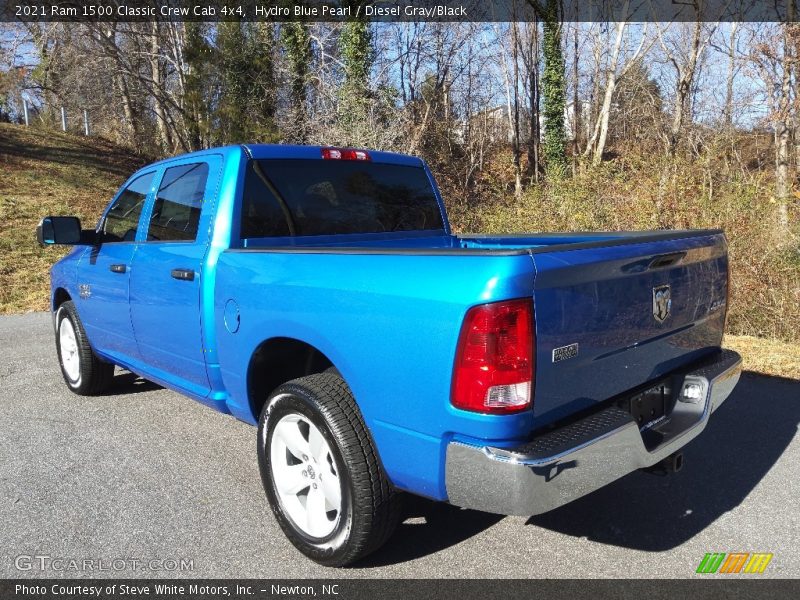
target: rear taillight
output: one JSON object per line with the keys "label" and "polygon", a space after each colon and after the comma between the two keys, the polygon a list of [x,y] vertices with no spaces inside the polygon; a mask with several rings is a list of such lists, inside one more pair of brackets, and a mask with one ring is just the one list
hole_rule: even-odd
{"label": "rear taillight", "polygon": [[521,299],[481,305],[471,308],[466,314],[459,339],[454,370],[451,401],[455,407],[467,410],[496,414],[512,413],[530,408],[532,401],[534,362],[533,350],[534,346],[533,310],[531,300]]}
{"label": "rear taillight", "polygon": [[343,160],[370,161],[371,159],[369,154],[366,150],[339,148],[327,147],[321,149],[322,159]]}

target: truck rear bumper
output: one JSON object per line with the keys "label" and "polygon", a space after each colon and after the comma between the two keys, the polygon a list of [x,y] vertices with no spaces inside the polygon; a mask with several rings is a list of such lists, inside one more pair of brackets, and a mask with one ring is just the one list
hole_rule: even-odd
{"label": "truck rear bumper", "polygon": [[674,374],[680,394],[686,384],[700,385],[700,398],[693,402],[678,399],[669,415],[647,429],[648,443],[630,413],[616,406],[610,406],[585,418],[545,433],[516,448],[476,446],[454,441],[448,445],[446,459],[446,483],[449,502],[454,505],[499,514],[529,516],[549,511],[587,494],[635,470],[654,465],[677,451],[703,431],[712,413],[727,399],[738,381],[741,370],[741,357],[733,351],[723,350],[699,366]]}

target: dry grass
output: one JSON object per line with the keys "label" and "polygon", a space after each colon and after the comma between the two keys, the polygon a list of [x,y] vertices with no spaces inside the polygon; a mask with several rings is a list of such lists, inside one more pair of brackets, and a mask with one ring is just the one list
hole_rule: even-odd
{"label": "dry grass", "polygon": [[664,185],[659,157],[638,157],[631,154],[624,159],[612,161],[555,184],[532,186],[519,201],[514,200],[508,189],[494,188],[480,200],[459,203],[457,194],[444,194],[457,200],[448,208],[454,225],[458,230],[497,233],[528,231],[573,231],[722,228],[727,234],[731,266],[731,300],[728,319],[728,333],[800,342],[800,203],[794,202],[789,211],[794,232],[786,236],[776,236],[776,205],[772,193],[771,174],[765,170],[747,173],[719,164],[701,164],[695,160],[674,164]]}
{"label": "dry grass", "polygon": [[735,336],[729,335],[725,337],[724,346],[734,350],[743,356],[744,369],[768,375],[778,376],[795,379],[800,379],[800,344],[791,343],[748,336]]}
{"label": "dry grass", "polygon": [[90,138],[0,123],[0,313],[24,312],[36,310],[46,310],[49,284],[49,266],[67,251],[53,248],[40,249],[35,240],[35,227],[41,217],[48,215],[77,215],[87,227],[92,227],[116,190],[133,171],[148,161],[99,138]]}

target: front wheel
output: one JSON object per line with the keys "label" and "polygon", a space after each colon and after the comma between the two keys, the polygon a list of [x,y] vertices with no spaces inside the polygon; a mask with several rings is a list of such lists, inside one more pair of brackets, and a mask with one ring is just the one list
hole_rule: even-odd
{"label": "front wheel", "polygon": [[329,566],[345,566],[365,556],[382,545],[394,530],[400,516],[400,497],[388,481],[349,388],[338,374],[326,372],[297,379],[281,386],[271,394],[260,416],[257,448],[262,481],[273,512],[284,533],[299,550],[316,562]]}
{"label": "front wheel", "polygon": [[88,342],[86,334],[74,305],[70,300],[60,305],[55,315],[56,339],[57,351],[62,374],[65,381],[70,390],[79,395],[96,395],[106,390],[112,381],[114,370],[114,365],[103,361],[96,356]]}

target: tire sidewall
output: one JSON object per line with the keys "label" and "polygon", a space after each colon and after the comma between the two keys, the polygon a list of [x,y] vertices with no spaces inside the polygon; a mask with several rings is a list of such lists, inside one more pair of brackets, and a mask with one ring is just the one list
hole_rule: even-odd
{"label": "tire sidewall", "polygon": [[[68,386],[73,390],[80,390],[84,379],[85,362],[82,350],[82,332],[79,325],[73,315],[73,313],[65,303],[60,306],[56,313],[56,344],[60,368],[64,379]],[[61,328],[64,320],[69,320],[72,327],[75,338],[79,363],[78,376],[76,380],[71,379],[64,366],[61,344]]]}
{"label": "tire sidewall", "polygon": [[[347,547],[353,527],[354,510],[353,499],[354,495],[350,471],[338,441],[324,416],[323,410],[312,394],[300,386],[288,384],[278,389],[266,403],[259,420],[258,435],[258,455],[259,467],[263,485],[274,515],[285,534],[295,546],[312,559],[320,563],[335,562],[340,555],[347,552]],[[299,414],[311,421],[320,431],[328,444],[332,454],[341,484],[342,502],[339,520],[333,532],[323,538],[313,538],[299,528],[285,511],[278,495],[272,475],[270,460],[270,448],[275,427],[282,418],[291,414]]]}

